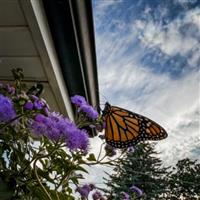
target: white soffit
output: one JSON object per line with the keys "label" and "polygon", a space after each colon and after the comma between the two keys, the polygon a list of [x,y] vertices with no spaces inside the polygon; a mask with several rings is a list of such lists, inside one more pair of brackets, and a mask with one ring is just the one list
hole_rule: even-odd
{"label": "white soffit", "polygon": [[0,81],[12,81],[11,69],[17,67],[22,68],[27,82],[32,83],[39,81],[44,84],[45,91],[43,95],[52,109],[56,111],[59,111],[73,119],[73,114],[70,101],[57,58],[56,54],[49,30],[48,25],[41,1],[39,0],[1,0],[0,3],[0,71]]}

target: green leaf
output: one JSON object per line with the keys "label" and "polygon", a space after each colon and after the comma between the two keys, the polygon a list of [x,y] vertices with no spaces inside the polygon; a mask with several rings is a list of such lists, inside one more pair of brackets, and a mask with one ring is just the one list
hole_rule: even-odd
{"label": "green leaf", "polygon": [[96,158],[94,154],[92,153],[88,155],[90,156],[86,159],[89,161],[96,161]]}
{"label": "green leaf", "polygon": [[72,194],[73,190],[69,187],[68,186],[67,191],[69,194]]}
{"label": "green leaf", "polygon": [[[38,199],[43,200],[49,200],[49,199],[45,193],[42,189],[43,188],[37,187],[34,191],[34,197],[38,197]],[[49,192],[48,189],[47,191]]]}
{"label": "green leaf", "polygon": [[26,101],[22,99],[19,101],[19,105],[23,105],[27,102]]}
{"label": "green leaf", "polygon": [[75,175],[74,177],[71,177],[70,179],[76,186],[79,182],[78,179]]}
{"label": "green leaf", "polygon": [[10,188],[8,184],[5,182],[1,180],[3,179],[0,179],[0,199],[4,200],[8,200],[11,199],[12,195],[13,197],[14,191],[14,190]]}
{"label": "green leaf", "polygon": [[54,181],[52,178],[51,179],[49,175],[50,175],[48,171],[45,171],[39,168],[38,167],[37,172],[39,176],[44,178],[48,181],[52,183],[54,183]]}
{"label": "green leaf", "polygon": [[50,192],[52,200],[53,199],[58,199],[59,196],[59,200],[70,200],[73,199],[67,196],[69,195],[63,194],[65,193],[54,191],[56,190],[51,190]]}
{"label": "green leaf", "polygon": [[87,173],[89,172],[83,168],[84,167],[78,166],[76,168],[77,171],[81,171]]}

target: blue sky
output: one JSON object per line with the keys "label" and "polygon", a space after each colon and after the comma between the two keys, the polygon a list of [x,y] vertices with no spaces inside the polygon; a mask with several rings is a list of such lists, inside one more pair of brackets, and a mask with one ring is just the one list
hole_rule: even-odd
{"label": "blue sky", "polygon": [[146,116],[160,123],[167,131],[170,136],[166,139],[158,142],[156,148],[161,153],[161,157],[166,165],[174,164],[177,160],[187,157],[198,159],[200,151],[200,81],[200,1],[196,0],[93,0],[93,10],[95,29],[97,59],[101,102],[105,102],[104,95],[111,104],[123,107]]}

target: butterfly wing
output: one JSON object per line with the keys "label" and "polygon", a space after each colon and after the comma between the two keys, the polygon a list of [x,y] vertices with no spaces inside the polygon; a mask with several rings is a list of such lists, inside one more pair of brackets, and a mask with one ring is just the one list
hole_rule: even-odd
{"label": "butterfly wing", "polygon": [[148,140],[159,140],[163,139],[167,137],[167,132],[159,125],[155,122],[143,116],[121,108],[113,106],[111,106],[110,105],[108,113],[107,111],[104,117],[105,117],[106,128],[105,129],[105,136],[107,143],[114,147],[119,148],[123,148],[135,145],[136,144],[141,141]]}

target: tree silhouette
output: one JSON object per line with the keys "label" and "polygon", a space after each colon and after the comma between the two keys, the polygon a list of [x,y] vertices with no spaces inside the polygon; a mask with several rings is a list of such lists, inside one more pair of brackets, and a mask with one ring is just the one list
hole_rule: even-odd
{"label": "tree silhouette", "polygon": [[105,191],[108,198],[109,199],[122,200],[123,191],[131,195],[131,199],[138,198],[137,192],[131,191],[130,189],[133,185],[139,188],[143,191],[143,195],[139,198],[148,199],[161,199],[163,194],[164,194],[168,184],[166,178],[167,170],[168,168],[162,166],[162,161],[159,159],[158,154],[154,150],[154,145],[149,143],[141,143],[135,147],[134,152],[129,152],[119,161],[114,169],[114,173],[107,178],[106,181],[107,188]]}
{"label": "tree silhouette", "polygon": [[169,174],[169,188],[167,196],[171,199],[180,199],[180,197],[181,197],[188,200],[196,200],[200,199],[200,164],[196,162],[198,161],[193,161],[188,158],[181,160],[177,162],[176,166],[172,168]]}

